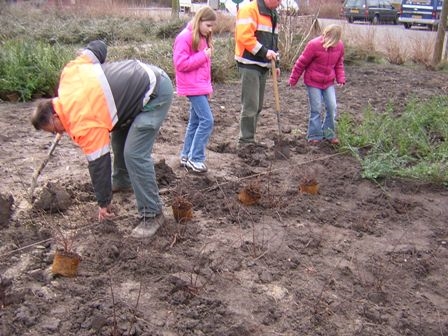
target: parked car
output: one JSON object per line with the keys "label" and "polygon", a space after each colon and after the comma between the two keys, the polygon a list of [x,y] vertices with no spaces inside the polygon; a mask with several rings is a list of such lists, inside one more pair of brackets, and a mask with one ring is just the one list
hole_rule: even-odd
{"label": "parked car", "polygon": [[400,16],[399,17],[399,22],[404,24],[404,26],[407,30],[413,26],[425,26],[432,30],[437,30],[438,25],[442,9],[443,0],[402,0]]}
{"label": "parked car", "polygon": [[353,23],[355,21],[366,21],[375,24],[390,22],[397,24],[398,20],[399,13],[391,3],[387,0],[345,0],[344,2],[342,11],[343,15],[349,23]]}

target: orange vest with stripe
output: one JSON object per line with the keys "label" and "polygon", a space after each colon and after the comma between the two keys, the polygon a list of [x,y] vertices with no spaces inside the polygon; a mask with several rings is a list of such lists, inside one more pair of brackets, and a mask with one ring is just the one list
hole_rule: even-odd
{"label": "orange vest with stripe", "polygon": [[110,138],[109,134],[117,120],[117,116],[115,104],[108,84],[100,63],[95,63],[88,53],[84,53],[66,65],[61,74],[58,92],[58,97],[53,99],[53,106],[67,134],[79,145],[89,161],[93,161],[110,151]]}
{"label": "orange vest with stripe", "polygon": [[277,20],[279,14],[274,10],[269,10],[265,5],[263,0],[255,0],[242,6],[239,10],[237,16],[235,30],[235,60],[242,64],[252,64],[264,67],[270,67],[270,61],[265,58],[268,49],[278,51],[278,33],[277,22],[272,22]]}

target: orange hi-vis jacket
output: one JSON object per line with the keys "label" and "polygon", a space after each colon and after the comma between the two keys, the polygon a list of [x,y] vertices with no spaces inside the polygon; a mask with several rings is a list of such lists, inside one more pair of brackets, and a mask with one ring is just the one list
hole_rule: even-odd
{"label": "orange hi-vis jacket", "polygon": [[239,66],[257,66],[269,68],[271,63],[266,56],[268,50],[278,51],[278,30],[277,25],[278,15],[276,10],[271,10],[266,7],[263,0],[255,0],[242,6],[239,10],[237,15],[235,31],[235,58]]}
{"label": "orange hi-vis jacket", "polygon": [[100,63],[87,51],[65,66],[61,75],[60,80],[61,84],[58,91],[58,97],[53,99],[53,106],[67,133],[80,147],[87,157],[88,161],[94,161],[109,151],[109,146],[110,142],[109,133],[118,120],[117,111],[111,91]]}
{"label": "orange hi-vis jacket", "polygon": [[106,45],[97,44],[88,49],[84,49],[80,55],[65,66],[60,77],[58,92],[58,97],[53,99],[53,107],[59,118],[66,132],[81,149],[87,157],[90,175],[98,203],[102,208],[110,204],[112,198],[111,177],[110,132],[123,126],[130,125],[135,117],[143,110],[143,106],[157,94],[157,83],[160,76],[159,68],[135,60],[131,60],[105,63]]}

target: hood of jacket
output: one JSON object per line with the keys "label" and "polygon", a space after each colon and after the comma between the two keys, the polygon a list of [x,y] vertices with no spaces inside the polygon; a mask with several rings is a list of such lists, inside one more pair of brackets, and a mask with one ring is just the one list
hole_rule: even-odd
{"label": "hood of jacket", "polygon": [[89,43],[88,43],[85,49],[90,50],[96,57],[101,64],[105,62],[107,55],[107,48],[106,44],[102,41],[100,40],[96,40]]}

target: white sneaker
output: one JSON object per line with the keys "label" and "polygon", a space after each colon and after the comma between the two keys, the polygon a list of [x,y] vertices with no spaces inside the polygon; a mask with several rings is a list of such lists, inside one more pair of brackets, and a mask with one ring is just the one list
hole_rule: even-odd
{"label": "white sneaker", "polygon": [[208,170],[206,165],[202,162],[196,162],[189,160],[188,160],[185,166],[195,172],[200,173],[204,173]]}
{"label": "white sneaker", "polygon": [[181,157],[180,162],[180,166],[182,167],[186,167],[187,165],[188,158],[186,157]]}

